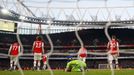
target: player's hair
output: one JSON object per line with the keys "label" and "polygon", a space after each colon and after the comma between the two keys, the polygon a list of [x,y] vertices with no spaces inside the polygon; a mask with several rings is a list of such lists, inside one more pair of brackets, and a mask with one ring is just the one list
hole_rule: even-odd
{"label": "player's hair", "polygon": [[112,39],[116,39],[116,36],[114,35],[112,35]]}
{"label": "player's hair", "polygon": [[16,40],[14,40],[12,44],[16,44],[19,45],[19,42]]}
{"label": "player's hair", "polygon": [[37,36],[36,39],[37,40],[42,41],[42,37],[41,36]]}
{"label": "player's hair", "polygon": [[13,43],[18,43],[18,41],[16,40],[14,40]]}

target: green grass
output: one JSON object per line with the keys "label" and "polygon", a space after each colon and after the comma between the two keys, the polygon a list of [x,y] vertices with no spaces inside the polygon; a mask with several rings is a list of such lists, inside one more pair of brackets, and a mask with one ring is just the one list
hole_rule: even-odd
{"label": "green grass", "polygon": [[[110,70],[90,70],[86,72],[85,75],[111,75],[111,74]],[[27,75],[51,75],[49,71],[48,70],[46,71],[24,71],[24,74]],[[54,75],[82,75],[82,73],[80,72],[65,72],[62,70],[54,70],[53,73],[54,71]],[[115,70],[115,75],[134,75],[134,70]],[[0,75],[21,75],[19,71],[0,71]]]}

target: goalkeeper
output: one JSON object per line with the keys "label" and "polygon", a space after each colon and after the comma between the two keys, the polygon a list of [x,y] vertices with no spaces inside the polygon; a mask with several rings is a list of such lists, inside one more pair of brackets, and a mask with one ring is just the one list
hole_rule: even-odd
{"label": "goalkeeper", "polygon": [[87,65],[86,64],[86,63],[80,60],[73,60],[69,62],[68,62],[66,67],[65,72],[73,72],[71,71],[76,72],[81,72],[85,70]]}

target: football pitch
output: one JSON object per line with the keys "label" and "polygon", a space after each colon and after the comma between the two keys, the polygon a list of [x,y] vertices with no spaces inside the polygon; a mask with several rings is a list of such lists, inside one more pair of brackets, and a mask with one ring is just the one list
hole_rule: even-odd
{"label": "football pitch", "polygon": [[[111,75],[111,74],[110,70],[89,70],[85,72],[85,75]],[[24,74],[27,75],[51,75],[49,71],[48,70],[44,71],[33,71],[27,70],[29,71],[24,71]],[[82,73],[80,72],[65,72],[62,70],[53,70],[54,75],[82,75]],[[133,69],[131,70],[125,69],[123,70],[115,70],[115,75],[134,75],[134,70]],[[21,75],[19,71],[0,71],[0,75]]]}

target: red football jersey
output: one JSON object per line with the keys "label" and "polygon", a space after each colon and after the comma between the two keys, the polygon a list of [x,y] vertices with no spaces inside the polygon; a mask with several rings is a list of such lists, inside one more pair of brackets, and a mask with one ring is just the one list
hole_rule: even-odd
{"label": "red football jersey", "polygon": [[19,54],[20,46],[18,43],[15,43],[11,45],[11,50],[10,54],[13,55],[18,55]]}
{"label": "red football jersey", "polygon": [[79,55],[81,57],[87,57],[87,49],[85,48],[80,48]]}
{"label": "red football jersey", "polygon": [[47,61],[47,57],[48,56],[44,55],[42,61],[45,62]]}
{"label": "red football jersey", "polygon": [[34,50],[34,53],[42,53],[42,49],[43,43],[42,41],[35,41],[33,46],[34,48],[33,52]]}
{"label": "red football jersey", "polygon": [[118,49],[118,41],[114,40],[111,40],[109,43],[109,49],[111,50],[112,54],[116,54]]}

